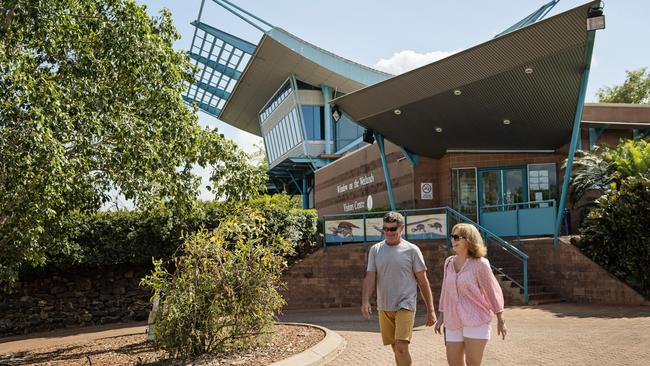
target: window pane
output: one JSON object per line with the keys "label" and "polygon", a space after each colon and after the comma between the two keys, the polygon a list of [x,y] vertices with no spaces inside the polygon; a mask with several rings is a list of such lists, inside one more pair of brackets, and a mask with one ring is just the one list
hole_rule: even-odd
{"label": "window pane", "polygon": [[[528,174],[529,198],[530,201],[557,200],[558,195],[558,191],[556,169],[556,163],[549,163],[547,164],[530,164],[528,167]],[[539,207],[546,207],[547,203],[541,203]]]}
{"label": "window pane", "polygon": [[477,221],[476,183],[476,170],[473,168],[469,169],[452,169],[452,207],[472,220]]}

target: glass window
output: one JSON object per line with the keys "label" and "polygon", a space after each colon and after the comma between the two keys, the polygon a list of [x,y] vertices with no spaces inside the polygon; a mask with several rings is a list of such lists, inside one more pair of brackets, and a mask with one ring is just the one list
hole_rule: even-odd
{"label": "glass window", "polygon": [[477,188],[476,172],[476,168],[467,168],[465,169],[452,169],[452,208],[458,211],[472,220],[477,221],[477,199],[476,186]]}
{"label": "glass window", "polygon": [[302,110],[307,138],[309,140],[324,140],[324,121],[323,114],[324,116],[323,106],[307,105],[303,105]]}
{"label": "glass window", "polygon": [[364,128],[354,122],[346,115],[342,115],[338,122],[337,121],[335,125],[336,135],[336,144],[338,150],[345,147],[364,134]]}
{"label": "glass window", "polygon": [[[549,163],[547,164],[532,164],[528,165],[528,175],[529,199],[531,202],[549,200],[557,200],[558,187],[557,186],[557,180],[556,163]],[[546,207],[549,203],[541,203],[539,207]]]}

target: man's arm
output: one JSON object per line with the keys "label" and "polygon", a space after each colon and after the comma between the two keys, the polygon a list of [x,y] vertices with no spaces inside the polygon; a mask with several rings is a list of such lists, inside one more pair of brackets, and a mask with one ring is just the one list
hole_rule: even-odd
{"label": "man's arm", "polygon": [[419,287],[424,299],[427,309],[426,326],[433,326],[436,321],[435,309],[433,303],[433,298],[428,279],[426,275],[426,271],[416,272],[415,274]]}
{"label": "man's arm", "polygon": [[370,299],[374,291],[376,284],[376,272],[371,271],[367,271],[366,276],[363,282],[362,297],[362,301],[361,312],[365,319],[369,319],[371,314],[371,310]]}

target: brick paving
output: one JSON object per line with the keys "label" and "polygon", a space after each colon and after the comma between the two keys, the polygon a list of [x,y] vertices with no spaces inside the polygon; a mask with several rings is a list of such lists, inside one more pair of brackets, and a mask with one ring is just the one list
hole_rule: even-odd
{"label": "brick paving", "polygon": [[[488,343],[482,365],[650,365],[650,307],[581,305],[564,303],[525,307],[507,307],[505,315],[510,333],[505,341],[496,338],[496,327],[493,325],[493,338]],[[394,364],[390,347],[381,345],[377,319],[363,320],[357,308],[344,309],[301,311],[287,311],[280,320],[317,324],[335,331],[346,339],[347,345],[344,351],[327,366],[343,366],[366,365],[378,366]],[[445,351],[442,336],[434,334],[433,329],[424,327],[424,311],[419,311],[416,320],[416,327],[410,349],[414,365],[446,365]]]}

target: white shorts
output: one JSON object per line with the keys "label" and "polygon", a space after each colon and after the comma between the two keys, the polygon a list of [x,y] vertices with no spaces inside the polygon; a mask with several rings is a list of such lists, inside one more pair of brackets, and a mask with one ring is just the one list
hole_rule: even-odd
{"label": "white shorts", "polygon": [[447,342],[463,342],[464,338],[479,339],[484,339],[489,340],[491,335],[491,324],[490,323],[486,324],[472,327],[464,327],[461,329],[452,330],[445,328],[445,337]]}

